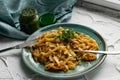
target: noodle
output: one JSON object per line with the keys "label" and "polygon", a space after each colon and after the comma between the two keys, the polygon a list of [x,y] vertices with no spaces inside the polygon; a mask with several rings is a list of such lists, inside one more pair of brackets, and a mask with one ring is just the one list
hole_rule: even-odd
{"label": "noodle", "polygon": [[[38,41],[33,45],[34,46],[30,48],[32,55],[35,61],[39,62],[45,66],[45,70],[54,71],[66,71],[70,70],[75,69],[76,65],[80,64],[81,60],[84,60],[89,61],[94,60],[96,59],[96,55],[92,53],[89,53],[81,52],[81,50],[98,50],[98,45],[94,39],[93,39],[89,36],[82,33],[73,32],[73,37],[72,34],[69,30],[70,29],[64,29],[63,27],[59,27],[59,29],[57,30],[53,30],[46,32],[45,32],[38,37]],[[60,36],[64,30],[65,30],[69,31],[70,34],[65,36],[65,37],[68,36],[69,38],[70,39],[65,38],[65,40],[63,39],[64,35]]]}

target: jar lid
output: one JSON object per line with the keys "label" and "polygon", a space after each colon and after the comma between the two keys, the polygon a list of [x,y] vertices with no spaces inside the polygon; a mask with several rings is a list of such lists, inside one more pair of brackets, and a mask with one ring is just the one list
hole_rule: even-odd
{"label": "jar lid", "polygon": [[41,27],[42,25],[42,27],[45,26],[52,24],[54,24],[56,20],[55,15],[51,13],[46,13],[42,15],[39,17],[39,22]]}

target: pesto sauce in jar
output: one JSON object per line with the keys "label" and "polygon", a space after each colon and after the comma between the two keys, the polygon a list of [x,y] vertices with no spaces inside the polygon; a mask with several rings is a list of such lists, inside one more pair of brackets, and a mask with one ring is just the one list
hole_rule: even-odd
{"label": "pesto sauce in jar", "polygon": [[31,34],[36,31],[39,27],[39,21],[38,20],[39,18],[37,14],[37,10],[36,9],[31,7],[26,7],[28,8],[23,9],[20,14],[19,19],[21,31],[22,31],[28,34]]}

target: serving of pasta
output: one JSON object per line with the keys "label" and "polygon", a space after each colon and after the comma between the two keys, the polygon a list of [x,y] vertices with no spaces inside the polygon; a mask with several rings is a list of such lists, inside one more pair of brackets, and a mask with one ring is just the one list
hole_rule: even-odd
{"label": "serving of pasta", "polygon": [[96,41],[88,35],[83,34],[85,33],[80,33],[73,31],[75,30],[70,29],[66,29],[62,27],[58,27],[60,28],[49,31],[43,33],[37,38],[38,40],[30,49],[31,52],[34,60],[37,62],[39,62],[45,66],[45,70],[52,71],[66,71],[75,69],[75,68],[80,62],[84,60],[85,61],[89,61],[96,60],[97,57],[96,56],[94,53],[87,53],[80,51],[83,50],[98,50],[98,45]]}

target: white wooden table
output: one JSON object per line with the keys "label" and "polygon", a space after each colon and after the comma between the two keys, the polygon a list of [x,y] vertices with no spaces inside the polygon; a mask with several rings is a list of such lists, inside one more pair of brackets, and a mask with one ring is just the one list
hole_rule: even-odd
{"label": "white wooden table", "polygon": [[[87,26],[97,31],[102,35],[105,40],[106,41],[108,50],[120,50],[120,24],[119,22],[120,20],[103,14],[104,13],[95,12],[91,11],[81,8],[74,7],[72,17],[69,23],[75,23]],[[43,79],[42,79],[28,68],[23,62],[21,56],[21,50],[12,50],[0,54],[0,80],[45,80]],[[104,62],[96,69],[86,74],[80,79],[77,80],[120,80],[120,55],[108,55]],[[0,49],[15,45],[20,43],[23,42],[23,41],[12,39],[1,36],[0,37]]]}

